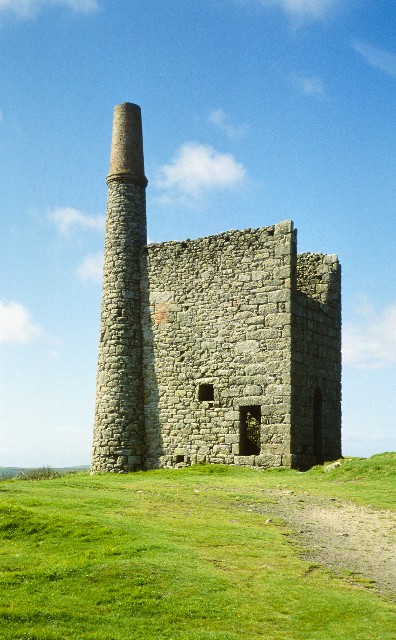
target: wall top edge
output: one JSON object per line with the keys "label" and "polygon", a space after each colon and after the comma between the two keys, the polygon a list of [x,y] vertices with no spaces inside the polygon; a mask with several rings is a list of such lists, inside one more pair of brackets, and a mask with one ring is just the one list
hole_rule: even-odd
{"label": "wall top edge", "polygon": [[320,260],[326,263],[331,264],[329,263],[339,262],[339,258],[337,254],[326,254],[319,252],[306,252],[297,254],[297,259],[302,259],[300,260],[309,259]]}
{"label": "wall top edge", "polygon": [[276,240],[283,236],[284,236],[294,233],[294,225],[292,219],[264,227],[254,228],[248,228],[240,230],[234,229],[207,236],[192,239],[188,238],[181,241],[175,240],[171,240],[160,242],[156,242],[150,243],[149,247],[160,247],[165,245],[170,246],[180,246],[184,247],[191,244],[198,243],[209,243],[223,240],[227,241],[232,239],[245,238],[249,236],[253,238],[264,236],[269,239],[272,237]]}

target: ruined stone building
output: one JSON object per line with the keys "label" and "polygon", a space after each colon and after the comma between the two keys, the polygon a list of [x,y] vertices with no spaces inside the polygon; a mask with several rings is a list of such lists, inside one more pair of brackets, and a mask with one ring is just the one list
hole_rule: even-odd
{"label": "ruined stone building", "polygon": [[297,254],[297,234],[291,220],[262,228],[227,232],[194,240],[162,242],[147,245],[145,195],[147,182],[144,172],[141,115],[139,106],[125,103],[115,108],[108,192],[105,254],[92,471],[118,471],[184,465],[202,461],[230,464],[303,468],[341,456],[341,355],[340,266],[336,256],[317,253]]}

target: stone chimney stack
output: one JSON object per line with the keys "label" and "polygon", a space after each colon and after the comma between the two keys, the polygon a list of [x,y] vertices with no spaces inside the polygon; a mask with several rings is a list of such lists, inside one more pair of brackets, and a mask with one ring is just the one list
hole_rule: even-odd
{"label": "stone chimney stack", "polygon": [[137,183],[146,186],[147,182],[144,172],[143,141],[142,131],[141,110],[139,106],[131,103],[124,103],[115,107],[114,114],[110,163],[110,170],[107,178],[107,182],[116,180],[120,181]]}
{"label": "stone chimney stack", "polygon": [[147,184],[144,168],[141,111],[139,105],[124,103],[115,107],[114,115],[110,167],[107,179],[108,193],[99,353],[98,362],[92,471],[126,472],[143,467],[145,450],[145,427],[144,423],[141,309],[141,261],[143,249],[147,243],[145,191]]}

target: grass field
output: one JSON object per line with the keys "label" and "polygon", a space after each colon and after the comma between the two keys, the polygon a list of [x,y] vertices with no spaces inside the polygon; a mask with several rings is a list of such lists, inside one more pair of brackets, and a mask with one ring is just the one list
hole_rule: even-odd
{"label": "grass field", "polygon": [[366,460],[353,459],[326,474],[320,467],[303,474],[292,470],[257,471],[245,468],[200,465],[177,471],[162,470],[124,475],[71,474],[48,480],[6,480],[0,483],[0,638],[10,640],[216,640],[285,640],[395,640],[395,605],[364,587],[300,559],[284,525],[247,510],[242,505],[266,503],[266,489],[275,486],[316,495],[326,495],[387,509],[396,508],[396,454],[382,454]]}

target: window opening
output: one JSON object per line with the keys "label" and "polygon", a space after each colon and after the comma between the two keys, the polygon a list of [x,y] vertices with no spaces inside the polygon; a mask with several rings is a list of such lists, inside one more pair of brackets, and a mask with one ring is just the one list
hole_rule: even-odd
{"label": "window opening", "polygon": [[213,384],[201,384],[199,385],[198,394],[198,400],[201,401],[214,401],[214,389]]}
{"label": "window opening", "polygon": [[244,406],[240,407],[240,455],[257,455],[260,453],[261,443],[261,406],[257,405],[252,406]]}
{"label": "window opening", "polygon": [[186,460],[185,459],[184,455],[176,455],[175,460],[176,465],[178,463],[182,463]]}
{"label": "window opening", "polygon": [[324,460],[323,453],[323,397],[320,388],[316,388],[313,399],[313,449],[316,464],[323,464]]}

